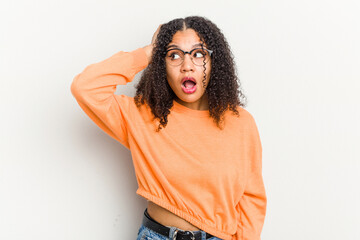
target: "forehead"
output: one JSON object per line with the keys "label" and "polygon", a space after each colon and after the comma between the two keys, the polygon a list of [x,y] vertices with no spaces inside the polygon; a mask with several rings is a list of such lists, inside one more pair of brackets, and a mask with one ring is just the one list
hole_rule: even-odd
{"label": "forehead", "polygon": [[[176,46],[183,49],[190,49],[194,47],[199,47],[201,43],[201,41],[198,35],[195,30],[191,29],[187,28],[189,29],[178,31],[174,34],[172,40],[169,44],[168,47],[172,46],[174,47]],[[205,43],[204,46],[206,46]]]}

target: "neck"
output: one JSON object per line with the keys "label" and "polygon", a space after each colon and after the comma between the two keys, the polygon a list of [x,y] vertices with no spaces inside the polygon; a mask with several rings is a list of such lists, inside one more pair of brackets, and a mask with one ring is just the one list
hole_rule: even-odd
{"label": "neck", "polygon": [[209,110],[208,99],[206,94],[204,94],[198,101],[192,102],[187,102],[180,100],[182,99],[176,98],[175,101],[184,106],[191,109],[196,110]]}

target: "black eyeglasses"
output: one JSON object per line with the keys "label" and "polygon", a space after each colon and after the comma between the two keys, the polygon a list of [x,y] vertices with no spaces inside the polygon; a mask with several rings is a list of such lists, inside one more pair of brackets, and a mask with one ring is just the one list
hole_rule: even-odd
{"label": "black eyeglasses", "polygon": [[185,54],[189,54],[193,63],[196,65],[201,66],[208,62],[213,52],[213,51],[208,49],[202,48],[196,48],[191,50],[190,52],[184,51],[178,48],[173,48],[166,51],[166,62],[170,64],[170,65],[177,66],[183,63],[185,56]]}

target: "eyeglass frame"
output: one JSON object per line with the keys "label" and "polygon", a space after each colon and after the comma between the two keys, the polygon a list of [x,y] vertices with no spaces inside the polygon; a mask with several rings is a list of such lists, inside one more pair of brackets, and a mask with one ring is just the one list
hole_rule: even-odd
{"label": "eyeglass frame", "polygon": [[[211,59],[211,57],[213,52],[214,51],[209,49],[203,48],[195,48],[189,51],[185,51],[179,48],[172,48],[165,51],[165,55],[167,58],[167,53],[172,50],[179,50],[184,53],[183,54],[184,58],[183,56],[182,61],[180,64],[176,65],[169,64],[172,66],[177,66],[181,65],[184,61],[186,53],[187,54],[189,54],[192,62],[193,63],[197,66],[201,66],[203,65],[199,65],[194,63],[192,55],[191,55],[194,50],[199,50],[197,49],[206,50],[209,54]],[[205,63],[207,63],[206,61]]]}

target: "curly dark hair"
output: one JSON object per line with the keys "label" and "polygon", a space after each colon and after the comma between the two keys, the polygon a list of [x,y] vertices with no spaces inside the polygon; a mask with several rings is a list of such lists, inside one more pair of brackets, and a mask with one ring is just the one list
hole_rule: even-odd
{"label": "curly dark hair", "polygon": [[[241,89],[238,79],[233,55],[227,42],[221,30],[213,23],[205,17],[195,16],[190,16],[185,18],[179,18],[172,20],[161,26],[155,42],[152,54],[152,58],[143,73],[139,82],[136,86],[136,94],[134,98],[135,104],[139,107],[146,102],[151,109],[154,116],[153,121],[157,118],[160,122],[156,131],[160,130],[162,126],[166,127],[168,121],[167,117],[173,105],[173,100],[177,97],[170,86],[167,81],[165,59],[167,46],[172,40],[173,36],[177,31],[181,31],[189,28],[194,30],[198,35],[203,45],[206,44],[208,49],[212,50],[210,78],[209,83],[205,90],[205,94],[207,94],[209,107],[209,113],[218,127],[224,129],[221,125],[224,119],[224,114],[226,110],[231,110],[235,115],[240,116],[236,106],[246,106],[246,98]],[[205,62],[204,64],[204,74],[205,72]],[[206,78],[204,77],[203,83]]]}

